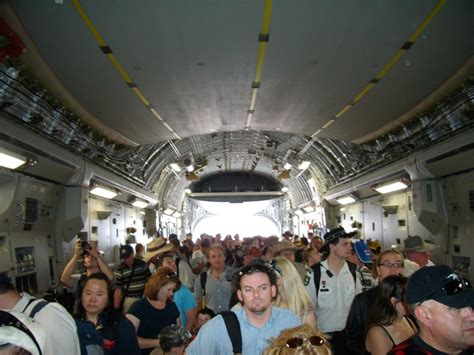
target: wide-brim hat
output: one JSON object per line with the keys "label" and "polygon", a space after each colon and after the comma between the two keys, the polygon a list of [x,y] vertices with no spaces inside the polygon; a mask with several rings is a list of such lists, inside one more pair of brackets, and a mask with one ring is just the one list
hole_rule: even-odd
{"label": "wide-brim hat", "polygon": [[403,251],[406,252],[426,252],[431,251],[437,247],[434,243],[426,243],[420,236],[414,235],[416,236],[408,236],[408,238],[403,241],[403,246],[404,244]]}
{"label": "wide-brim hat", "polygon": [[263,243],[264,247],[268,247],[272,245],[277,244],[279,240],[279,238],[275,236],[269,236],[271,237],[263,238]]}
{"label": "wide-brim hat", "polygon": [[474,301],[474,291],[468,283],[459,275],[455,273],[452,269],[445,265],[422,267],[411,275],[408,282],[407,291],[407,300],[409,304],[418,304],[427,300],[433,300],[452,308],[459,309],[472,306]]}
{"label": "wide-brim hat", "polygon": [[147,251],[144,255],[143,257],[145,261],[147,261],[155,256],[169,252],[174,248],[174,245],[170,243],[166,244],[166,239],[160,237],[147,244]]}
{"label": "wide-brim hat", "polygon": [[1,310],[0,313],[0,346],[8,344],[19,347],[35,355],[45,353],[46,343],[46,335],[39,323],[25,314],[20,312]]}
{"label": "wide-brim hat", "polygon": [[328,245],[332,242],[339,238],[350,238],[356,234],[357,234],[357,231],[354,231],[347,233],[343,227],[338,227],[330,230],[329,232],[325,233],[323,238],[324,240],[324,246]]}
{"label": "wide-brim hat", "polygon": [[277,243],[277,247],[276,254],[278,255],[285,251],[291,251],[296,252],[297,248],[290,242],[286,240],[283,240]]}

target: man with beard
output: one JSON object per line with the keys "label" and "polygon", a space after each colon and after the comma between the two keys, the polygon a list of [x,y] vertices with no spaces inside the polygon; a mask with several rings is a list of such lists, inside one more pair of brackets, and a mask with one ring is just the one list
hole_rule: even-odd
{"label": "man with beard", "polygon": [[[276,283],[276,276],[273,270],[265,264],[255,263],[240,269],[235,280],[237,291],[237,295],[242,306],[234,311],[240,326],[243,354],[261,354],[264,348],[267,347],[272,338],[276,338],[283,329],[291,328],[301,324],[299,319],[293,312],[272,305],[272,301],[275,297],[277,292]],[[216,316],[206,323],[199,331],[197,336],[185,351],[189,355],[198,354],[228,354],[233,353],[232,343],[222,316]]]}

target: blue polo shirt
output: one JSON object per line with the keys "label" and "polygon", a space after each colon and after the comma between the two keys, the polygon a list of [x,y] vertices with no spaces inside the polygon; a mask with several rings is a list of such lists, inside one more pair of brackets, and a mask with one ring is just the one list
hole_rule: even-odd
{"label": "blue polo shirt", "polygon": [[[272,314],[266,323],[260,328],[253,326],[249,321],[243,307],[234,311],[236,314],[240,324],[242,336],[242,353],[246,355],[259,354],[268,346],[274,338],[278,337],[282,330],[298,326],[302,323],[299,318],[290,310],[272,306]],[[224,354],[232,354],[232,344],[223,319],[221,316],[217,316],[205,323],[199,331],[197,336],[190,344],[186,350],[186,355],[192,355],[213,354],[217,355]]]}

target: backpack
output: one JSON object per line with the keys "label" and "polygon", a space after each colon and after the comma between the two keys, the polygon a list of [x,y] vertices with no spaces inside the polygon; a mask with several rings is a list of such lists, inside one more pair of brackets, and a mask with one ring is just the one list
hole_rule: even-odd
{"label": "backpack", "polygon": [[[311,267],[314,273],[314,280],[316,291],[316,296],[318,296],[320,283],[321,275],[321,265],[322,264],[318,263]],[[350,271],[353,277],[354,281],[354,287],[356,284],[356,269],[357,265],[351,262],[347,261],[346,261],[348,265]]]}
{"label": "backpack", "polygon": [[49,302],[43,299],[41,299],[31,298],[27,304],[27,305],[24,310],[25,314],[26,309],[33,303],[36,301],[38,301],[32,308],[28,315],[29,315],[30,318],[34,318],[36,314],[42,310],[45,306],[49,304]]}
{"label": "backpack", "polygon": [[231,311],[223,311],[218,314],[222,316],[225,323],[226,328],[228,333],[231,340],[234,355],[235,354],[242,354],[242,337],[241,333],[240,324],[237,317],[235,313]]}

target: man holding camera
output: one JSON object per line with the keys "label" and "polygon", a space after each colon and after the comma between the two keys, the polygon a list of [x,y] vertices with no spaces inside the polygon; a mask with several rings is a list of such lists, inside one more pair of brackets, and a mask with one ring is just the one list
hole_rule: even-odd
{"label": "man holding camera", "polygon": [[[112,270],[105,261],[99,254],[97,247],[97,243],[92,241],[83,241],[78,238],[76,241],[74,254],[65,267],[61,276],[61,284],[69,289],[75,289],[77,295],[78,294],[86,278],[93,273],[102,272],[113,282],[114,274]],[[78,261],[82,260],[84,269],[84,273],[80,274],[80,278],[75,288],[73,274],[76,270]]]}

